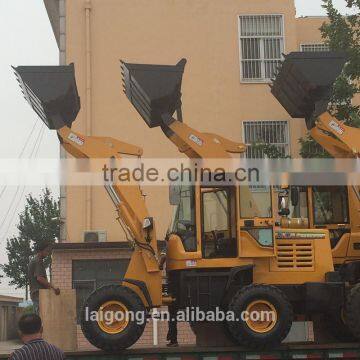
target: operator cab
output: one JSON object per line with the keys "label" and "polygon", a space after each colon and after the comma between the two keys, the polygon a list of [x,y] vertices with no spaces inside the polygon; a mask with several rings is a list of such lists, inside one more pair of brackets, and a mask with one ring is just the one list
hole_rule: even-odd
{"label": "operator cab", "polygon": [[[289,215],[289,219],[306,219],[306,227],[322,229],[329,229],[331,245],[333,250],[344,235],[350,232],[349,198],[348,189],[346,186],[291,186],[279,194],[279,204],[286,197],[291,197],[288,205]],[[281,211],[284,209],[277,209]]]}
{"label": "operator cab", "polygon": [[[194,258],[207,260],[216,259],[235,259],[241,256],[241,239],[244,235],[250,238],[261,247],[273,246],[271,187],[225,186],[202,186],[182,183],[169,185],[170,204],[174,206],[174,214],[168,234],[177,235],[177,241],[181,243],[184,259],[191,257],[189,253],[193,253]],[[168,260],[171,260],[171,253]]]}

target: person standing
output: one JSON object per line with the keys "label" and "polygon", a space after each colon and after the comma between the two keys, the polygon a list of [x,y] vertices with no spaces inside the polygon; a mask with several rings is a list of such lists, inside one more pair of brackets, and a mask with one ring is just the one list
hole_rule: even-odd
{"label": "person standing", "polygon": [[[175,302],[168,305],[168,310],[169,316],[168,325],[167,342],[168,340],[167,346],[170,347],[175,347],[179,346],[178,342],[177,321],[178,307],[175,300]],[[166,263],[167,247],[161,252],[160,257],[159,266],[160,270],[163,270]]]}
{"label": "person standing", "polygon": [[18,325],[20,338],[24,344],[20,349],[16,350],[10,355],[9,360],[61,360],[65,359],[64,352],[53,345],[46,342],[42,337],[42,333],[43,331],[41,318],[35,314],[25,314],[20,319]]}
{"label": "person standing", "polygon": [[44,263],[44,259],[52,254],[52,248],[51,244],[47,243],[41,243],[36,246],[36,253],[34,257],[30,259],[28,270],[28,277],[30,288],[30,296],[33,303],[35,313],[39,315],[39,289],[52,289],[56,295],[60,294],[60,289],[55,287],[47,280],[46,269]]}

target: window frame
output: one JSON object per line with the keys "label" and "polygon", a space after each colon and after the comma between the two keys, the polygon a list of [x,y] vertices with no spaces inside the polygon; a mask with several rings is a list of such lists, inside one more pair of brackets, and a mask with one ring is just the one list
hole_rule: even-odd
{"label": "window frame", "polygon": [[[240,79],[240,83],[249,84],[266,84],[271,83],[271,78],[267,78],[263,77],[261,78],[251,79],[243,78],[243,62],[242,51],[241,40],[245,38],[261,39],[261,44],[265,38],[269,38],[276,39],[274,38],[282,39],[282,53],[286,53],[286,48],[285,25],[285,18],[284,14],[277,13],[257,14],[253,14],[237,14],[238,24],[238,36],[239,58]],[[241,17],[253,16],[255,17],[264,16],[280,16],[282,24],[282,36],[241,36]],[[265,61],[264,55],[264,51],[263,46],[260,46],[260,54],[261,58],[260,59],[262,63],[261,68],[262,75],[265,75],[264,68],[264,61]],[[284,59],[282,54],[280,60]],[[253,60],[259,60],[258,58]],[[267,60],[271,59],[266,59]]]}
{"label": "window frame", "polygon": [[[291,156],[291,140],[290,125],[289,120],[272,120],[266,119],[268,120],[243,120],[242,123],[242,142],[248,147],[252,145],[251,143],[246,142],[245,135],[245,124],[248,123],[252,123],[261,122],[263,123],[268,122],[272,122],[285,123],[286,125],[286,131],[287,143],[268,143],[272,145],[278,145],[276,144],[287,146],[287,154]],[[245,156],[247,158],[247,152],[246,151]]]}
{"label": "window frame", "polygon": [[320,42],[316,43],[301,43],[300,45],[300,49],[299,47],[300,52],[323,52],[330,51],[329,45],[328,47],[328,50],[316,50],[312,51],[307,50],[303,50],[303,46],[327,46],[325,43],[321,43]]}

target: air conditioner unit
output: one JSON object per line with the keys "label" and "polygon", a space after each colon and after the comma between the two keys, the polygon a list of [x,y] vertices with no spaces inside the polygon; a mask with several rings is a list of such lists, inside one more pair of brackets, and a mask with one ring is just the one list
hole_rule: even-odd
{"label": "air conditioner unit", "polygon": [[106,242],[107,240],[107,232],[104,230],[92,230],[90,231],[84,231],[83,234],[83,242],[87,243]]}

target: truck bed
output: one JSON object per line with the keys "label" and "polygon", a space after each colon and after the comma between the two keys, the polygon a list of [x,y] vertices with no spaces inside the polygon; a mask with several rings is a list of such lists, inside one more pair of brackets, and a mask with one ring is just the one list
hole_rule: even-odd
{"label": "truck bed", "polygon": [[[129,349],[117,354],[106,354],[100,351],[76,352],[67,353],[67,359],[74,360],[166,360],[254,360],[259,359],[270,360],[285,359],[283,360],[296,359],[360,359],[360,343],[348,343],[346,344],[328,344],[314,345],[304,344],[290,344],[284,345],[277,349],[257,351],[249,350],[239,347],[224,347],[220,348],[208,347],[204,348],[193,346],[183,346],[175,348],[158,347],[154,347],[143,349]],[[9,355],[0,355],[0,359],[7,359]]]}

